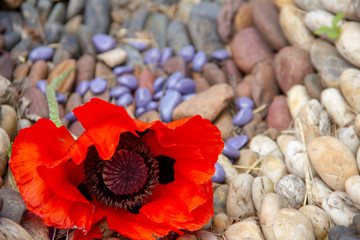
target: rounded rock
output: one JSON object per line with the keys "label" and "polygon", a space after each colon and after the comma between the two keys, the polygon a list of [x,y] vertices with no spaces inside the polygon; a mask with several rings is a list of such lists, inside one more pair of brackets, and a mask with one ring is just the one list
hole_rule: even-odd
{"label": "rounded rock", "polygon": [[147,111],[156,110],[158,109],[158,103],[154,101],[149,101],[151,102],[147,103],[146,108]]}
{"label": "rounded rock", "polygon": [[181,102],[181,95],[178,91],[174,90],[167,90],[160,103],[160,113],[163,121],[166,122],[171,122],[172,120],[173,112],[176,106],[178,106]]}
{"label": "rounded rock", "polygon": [[161,53],[159,49],[157,48],[152,48],[147,51],[144,57],[144,60],[145,64],[154,65],[160,63],[161,57]]}
{"label": "rounded rock", "polygon": [[178,56],[179,56],[183,57],[186,62],[191,62],[195,54],[195,49],[193,45],[189,45],[184,47],[183,47],[178,54]]}
{"label": "rounded rock", "polygon": [[249,221],[241,221],[243,222],[238,222],[232,225],[226,229],[225,234],[226,239],[231,240],[243,240],[247,239],[256,240],[263,240],[264,238],[262,233],[260,229],[257,224],[254,223]]}
{"label": "rounded rock", "polygon": [[17,131],[18,119],[17,113],[15,109],[12,107],[8,105],[1,105],[0,118],[0,128],[1,128],[6,131],[6,132],[11,140],[15,135]]}
{"label": "rounded rock", "polygon": [[239,151],[230,145],[226,143],[225,143],[222,153],[223,154],[230,158],[231,158],[235,159],[239,157],[240,155]]}
{"label": "rounded rock", "polygon": [[133,73],[134,69],[133,67],[129,66],[117,66],[119,67],[115,67],[113,70],[113,74],[117,76],[119,76],[126,73]]}
{"label": "rounded rock", "polygon": [[7,151],[10,147],[10,139],[7,133],[4,129],[0,128],[0,175],[3,176],[5,172],[8,162],[8,155]]}
{"label": "rounded rock", "polygon": [[132,90],[136,89],[138,86],[138,82],[137,78],[133,75],[125,75],[117,78],[116,81],[120,84],[126,87],[127,87]]}
{"label": "rounded rock", "polygon": [[253,112],[251,108],[243,108],[239,110],[239,111],[235,116],[233,120],[233,124],[236,126],[242,126],[248,123],[252,120],[253,114]]}
{"label": "rounded rock", "polygon": [[95,94],[100,94],[104,92],[107,88],[107,83],[105,79],[98,77],[99,78],[92,79],[89,84],[90,90]]}
{"label": "rounded rock", "polygon": [[52,59],[54,52],[54,51],[51,47],[45,46],[40,46],[31,50],[28,57],[30,60],[34,62],[40,60],[46,60],[44,61],[50,60]]}
{"label": "rounded rock", "polygon": [[114,48],[115,46],[115,42],[113,38],[105,34],[99,33],[97,34],[96,34],[92,37],[92,41],[97,51],[98,52],[100,53],[108,51]]}
{"label": "rounded rock", "polygon": [[358,205],[360,204],[360,176],[356,175],[358,176],[353,176],[347,179],[345,183],[345,186],[346,192],[354,203]]}
{"label": "rounded rock", "polygon": [[211,178],[212,181],[218,183],[223,183],[225,180],[225,172],[221,165],[219,163],[215,163],[215,172],[213,176]]}
{"label": "rounded rock", "polygon": [[234,137],[233,137],[227,140],[225,144],[227,144],[238,150],[242,148],[244,146],[245,146],[248,141],[248,136],[246,135],[242,135]]}
{"label": "rounded rock", "polygon": [[297,176],[293,174],[289,174],[280,179],[278,183],[276,185],[276,192],[289,204],[291,208],[295,208],[295,209],[299,208],[302,204],[304,200],[305,194],[305,185],[303,181]]}
{"label": "rounded rock", "polygon": [[42,92],[45,94],[46,93],[47,81],[45,80],[38,80],[36,83],[36,87]]}
{"label": "rounded rock", "polygon": [[252,186],[252,199],[257,212],[261,213],[261,204],[263,199],[267,193],[275,192],[274,191],[274,184],[269,177],[265,176],[259,176],[254,179]]}
{"label": "rounded rock", "polygon": [[360,102],[359,98],[360,94],[360,70],[359,70],[355,68],[349,68],[345,70],[341,73],[340,80],[340,85],[341,91],[347,102],[350,106],[358,112],[360,111]]}
{"label": "rounded rock", "polygon": [[[151,93],[150,93],[149,89],[145,88],[138,88],[135,92],[135,102],[137,107],[140,108],[145,108],[145,107],[152,99]],[[140,113],[139,115],[141,115]]]}
{"label": "rounded rock", "polygon": [[156,78],[154,82],[153,87],[154,92],[158,92],[162,90],[166,80],[165,77],[159,77],[157,78]]}
{"label": "rounded rock", "polygon": [[76,90],[75,90],[80,96],[84,96],[87,91],[89,90],[90,86],[90,82],[88,81],[81,81],[76,88]]}
{"label": "rounded rock", "polygon": [[161,66],[163,64],[173,56],[173,55],[172,51],[170,47],[165,47],[162,51],[160,61]]}
{"label": "rounded rock", "polygon": [[192,79],[188,78],[184,78],[180,80],[175,84],[174,89],[179,91],[182,94],[186,94],[193,93],[195,91],[196,87],[195,83]]}
{"label": "rounded rock", "polygon": [[168,79],[167,82],[167,89],[175,89],[176,84],[182,79],[184,78],[184,74],[181,72],[176,72],[172,74],[171,74]]}
{"label": "rounded rock", "polygon": [[236,105],[238,109],[247,108],[253,109],[255,105],[252,99],[247,97],[241,97],[236,100]]}
{"label": "rounded rock", "polygon": [[329,230],[331,226],[329,219],[329,217],[324,210],[319,207],[315,205],[307,205],[300,208],[299,211],[309,218],[312,224],[316,238],[317,239],[325,239]]}
{"label": "rounded rock", "polygon": [[207,61],[207,58],[205,52],[201,51],[200,51],[196,53],[192,60],[192,66],[193,70],[197,72],[201,72],[203,68]]}
{"label": "rounded rock", "polygon": [[148,44],[143,42],[136,41],[133,41],[129,42],[129,45],[135,48],[140,51],[144,51],[148,48]]}
{"label": "rounded rock", "polygon": [[122,95],[126,93],[130,93],[130,89],[124,86],[118,86],[110,90],[109,95],[110,93],[110,97],[114,98],[118,98]]}
{"label": "rounded rock", "polygon": [[218,60],[227,60],[225,59],[229,58],[229,52],[228,54],[227,50],[223,49],[218,49],[220,50],[216,50],[212,52],[211,57]]}

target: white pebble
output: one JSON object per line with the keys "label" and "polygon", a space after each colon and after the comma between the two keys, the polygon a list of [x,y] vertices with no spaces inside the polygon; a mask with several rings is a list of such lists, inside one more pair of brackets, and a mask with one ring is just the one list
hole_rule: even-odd
{"label": "white pebble", "polygon": [[291,116],[292,116],[294,120],[297,116],[300,110],[310,99],[310,97],[307,92],[305,86],[301,85],[294,85],[287,93],[287,101]]}

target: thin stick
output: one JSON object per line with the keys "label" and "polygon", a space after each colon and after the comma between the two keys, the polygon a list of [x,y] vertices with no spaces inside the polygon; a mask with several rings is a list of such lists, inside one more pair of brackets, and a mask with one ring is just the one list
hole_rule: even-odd
{"label": "thin stick", "polygon": [[54,228],[54,232],[53,235],[52,240],[54,240],[56,235],[56,228]]}
{"label": "thin stick", "polygon": [[243,166],[237,165],[233,165],[235,168],[242,169],[258,170],[262,170],[262,168],[258,168],[250,166]]}

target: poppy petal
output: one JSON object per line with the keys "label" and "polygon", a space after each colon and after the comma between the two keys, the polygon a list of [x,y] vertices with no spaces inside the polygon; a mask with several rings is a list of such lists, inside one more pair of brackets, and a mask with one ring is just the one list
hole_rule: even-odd
{"label": "poppy petal", "polygon": [[89,231],[84,235],[82,231],[79,230],[75,231],[74,235],[73,240],[84,240],[97,239],[102,237],[103,235],[99,227],[98,227],[94,224]]}
{"label": "poppy petal", "polygon": [[65,127],[57,128],[54,123],[49,120],[40,119],[37,123],[28,128],[21,130],[15,140],[13,145],[11,158],[9,164],[25,203],[29,210],[40,216],[46,225],[52,225],[59,228],[86,228],[90,227],[91,216],[89,208],[89,203],[84,200],[83,196],[78,194],[75,186],[66,178],[67,174],[65,169],[53,175],[55,181],[62,177],[63,184],[69,187],[69,198],[64,198],[58,194],[44,179],[39,176],[37,169],[39,166],[56,167],[69,160],[70,158],[68,153],[75,141]]}

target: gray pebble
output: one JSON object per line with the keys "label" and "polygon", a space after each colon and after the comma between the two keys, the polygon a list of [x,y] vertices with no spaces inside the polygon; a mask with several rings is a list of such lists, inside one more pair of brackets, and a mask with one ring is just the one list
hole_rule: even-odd
{"label": "gray pebble", "polygon": [[21,39],[21,35],[17,32],[13,31],[15,32],[11,32],[4,34],[5,45],[4,48],[5,50],[10,51]]}
{"label": "gray pebble", "polygon": [[68,4],[66,14],[66,18],[69,19],[74,16],[82,12],[84,8],[85,4],[85,0],[70,0]]}
{"label": "gray pebble", "polygon": [[134,37],[134,34],[135,32],[143,30],[144,26],[149,14],[148,10],[140,8],[134,13],[131,19],[128,23],[130,25],[127,27],[128,31],[128,37]]}
{"label": "gray pebble", "polygon": [[80,25],[77,32],[77,38],[79,43],[80,49],[81,49],[83,54],[86,53],[87,53],[91,55],[96,55],[96,52],[95,48],[92,43],[92,40],[91,40],[94,34],[91,28],[85,25]]}
{"label": "gray pebble", "polygon": [[27,210],[26,206],[24,203],[20,193],[15,191],[11,189],[2,188],[1,190],[0,188],[0,195],[4,201],[3,208],[0,213],[0,217],[8,218],[16,223],[20,223],[22,218]]}
{"label": "gray pebble", "polygon": [[66,10],[65,4],[62,2],[57,2],[52,9],[47,20],[49,22],[54,22],[63,23],[65,22]]}
{"label": "gray pebble", "polygon": [[353,232],[348,228],[344,226],[339,225],[332,228],[328,233],[328,239],[331,240],[360,240],[360,238]]}
{"label": "gray pebble", "polygon": [[167,30],[167,34],[166,36],[168,45],[170,46],[173,51],[177,54],[183,49],[183,47],[187,46],[191,44],[191,41],[189,35],[188,30],[186,26],[182,21],[178,20],[174,20],[169,23]]}
{"label": "gray pebble", "polygon": [[44,29],[45,38],[48,44],[54,43],[58,43],[63,35],[65,34],[66,30],[63,24],[58,22],[53,22],[49,21],[47,22],[46,23]]}
{"label": "gray pebble", "polygon": [[225,213],[226,211],[226,204],[228,192],[228,185],[224,184],[224,185],[219,186],[214,192],[213,202],[214,214],[217,214],[222,212]]}
{"label": "gray pebble", "polygon": [[39,13],[40,18],[43,19],[47,19],[48,16],[53,5],[53,1],[49,0],[38,0],[37,4],[37,8]]}
{"label": "gray pebble", "polygon": [[108,31],[110,24],[110,8],[109,1],[107,0],[87,0],[85,5],[84,22],[86,26],[87,26],[95,32],[93,33],[102,33],[106,34]]}
{"label": "gray pebble", "polygon": [[159,13],[154,13],[147,22],[146,28],[145,29],[153,34],[158,44],[159,49],[163,49],[166,45],[166,32],[167,26],[170,20],[166,15]]}

